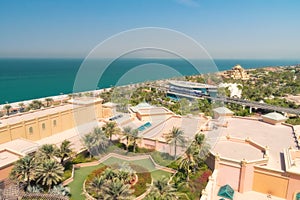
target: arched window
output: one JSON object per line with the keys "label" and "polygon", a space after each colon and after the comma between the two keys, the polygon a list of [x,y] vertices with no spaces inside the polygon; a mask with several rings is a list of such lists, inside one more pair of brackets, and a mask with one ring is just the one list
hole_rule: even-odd
{"label": "arched window", "polygon": [[29,127],[29,133],[32,134],[33,132],[33,128],[31,127]]}
{"label": "arched window", "polygon": [[55,127],[57,124],[56,120],[53,120],[53,126]]}
{"label": "arched window", "polygon": [[42,129],[45,130],[46,126],[45,127],[45,123],[42,123]]}

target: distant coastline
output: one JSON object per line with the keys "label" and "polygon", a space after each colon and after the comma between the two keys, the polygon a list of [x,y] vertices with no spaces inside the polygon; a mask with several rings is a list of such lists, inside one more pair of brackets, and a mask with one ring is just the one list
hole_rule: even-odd
{"label": "distant coastline", "polygon": [[[39,58],[35,59],[25,58],[26,59],[18,58],[0,58],[0,104],[10,103],[23,101],[51,96],[58,96],[62,94],[68,94],[72,93],[74,80],[75,80],[76,74],[83,60],[84,59],[70,59],[66,58],[62,59],[51,59]],[[156,63],[160,63],[171,67],[178,71],[183,75],[194,75],[198,73],[187,61],[176,59],[139,59],[129,58],[127,59],[120,59],[113,63],[100,80],[97,88],[90,88],[93,90],[112,87],[124,73],[135,67],[143,64]],[[243,68],[247,69],[269,67],[289,66],[300,65],[300,60],[282,60],[276,59],[272,60],[268,59],[254,59],[216,59],[215,62],[219,71],[223,71],[231,69],[234,65],[239,64],[243,66]],[[150,80],[169,78],[167,73],[164,76],[150,77]],[[132,83],[139,82],[144,79],[149,80],[147,76],[143,77],[139,77],[139,80],[133,80]]]}

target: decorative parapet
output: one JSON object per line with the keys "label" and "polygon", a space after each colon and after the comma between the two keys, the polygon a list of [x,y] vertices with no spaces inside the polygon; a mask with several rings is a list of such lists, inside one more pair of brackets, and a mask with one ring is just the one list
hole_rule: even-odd
{"label": "decorative parapet", "polygon": [[256,164],[258,165],[267,164],[269,159],[269,148],[270,147],[266,146],[265,147],[255,142],[248,137],[244,139],[239,138],[230,136],[230,135],[225,136],[227,137],[223,137],[219,140],[222,141],[229,141],[234,142],[247,144],[252,146],[258,149],[263,152],[263,157],[258,159],[252,160],[248,160],[242,159],[244,160],[239,160],[231,158],[225,157],[216,152],[215,153],[211,151],[210,153],[215,159],[218,163],[222,163],[230,166],[237,167],[241,167],[242,165],[251,164]]}
{"label": "decorative parapet", "polygon": [[285,167],[287,172],[300,175],[300,151],[292,148],[293,147],[288,147],[290,148],[284,149],[284,155]]}

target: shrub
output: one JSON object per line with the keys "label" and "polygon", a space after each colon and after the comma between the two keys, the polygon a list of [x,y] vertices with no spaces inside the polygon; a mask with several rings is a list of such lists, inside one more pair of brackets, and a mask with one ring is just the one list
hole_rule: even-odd
{"label": "shrub", "polygon": [[70,170],[65,170],[63,176],[62,181],[64,181],[71,177],[72,173],[72,169]]}
{"label": "shrub", "polygon": [[147,184],[151,184],[152,180],[151,173],[149,172],[145,172],[141,173],[137,173],[138,178],[138,182],[131,188],[134,189],[134,195],[137,197],[144,193],[145,191],[146,193],[147,188]]}
{"label": "shrub", "polygon": [[91,162],[96,160],[96,158],[90,156],[89,152],[88,151],[84,151],[77,155],[76,156],[72,161],[73,164],[83,163],[87,162]]}

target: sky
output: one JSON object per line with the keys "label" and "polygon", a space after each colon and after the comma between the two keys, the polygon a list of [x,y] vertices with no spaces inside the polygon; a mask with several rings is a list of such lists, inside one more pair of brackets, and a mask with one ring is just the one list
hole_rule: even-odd
{"label": "sky", "polygon": [[[183,33],[197,41],[214,58],[237,59],[249,58],[260,59],[299,59],[300,55],[300,11],[300,0],[108,0],[27,0],[0,0],[0,57],[86,57],[93,48],[110,37],[123,31],[145,27],[158,27],[172,29]],[[178,43],[178,47],[189,48],[184,44]]]}

